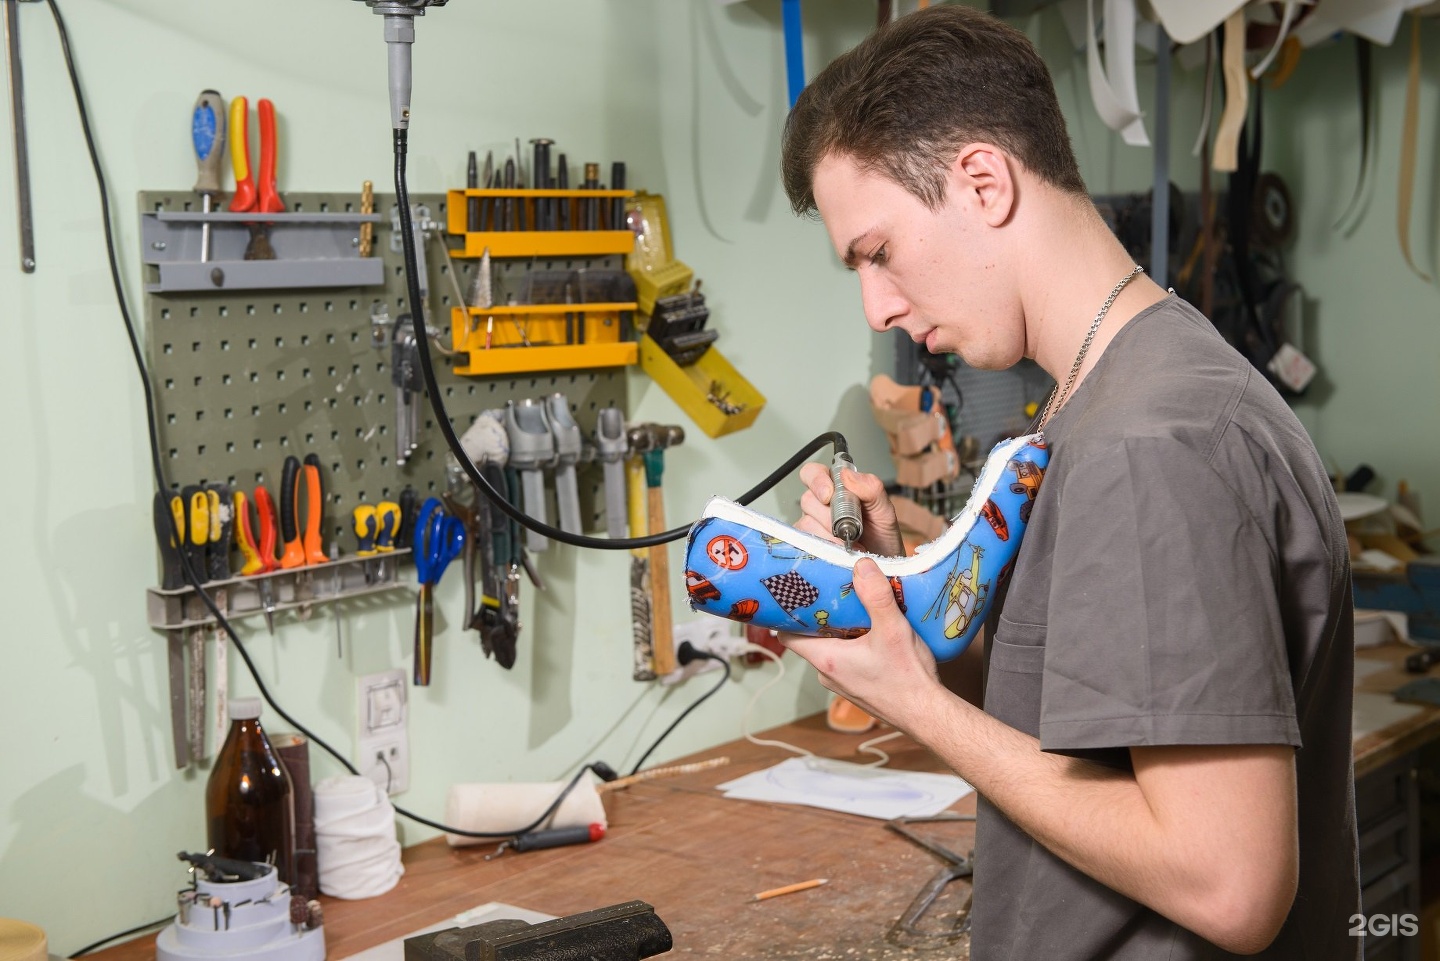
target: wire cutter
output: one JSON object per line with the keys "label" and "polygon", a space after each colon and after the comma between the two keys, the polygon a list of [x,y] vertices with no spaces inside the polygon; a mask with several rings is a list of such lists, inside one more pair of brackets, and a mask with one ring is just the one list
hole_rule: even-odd
{"label": "wire cutter", "polygon": [[433,588],[440,580],[448,564],[462,552],[466,537],[465,525],[458,519],[446,512],[440,499],[428,497],[422,505],[414,527],[413,551],[420,587],[418,598],[414,653],[415,659],[413,682],[417,687],[429,685],[433,638]]}

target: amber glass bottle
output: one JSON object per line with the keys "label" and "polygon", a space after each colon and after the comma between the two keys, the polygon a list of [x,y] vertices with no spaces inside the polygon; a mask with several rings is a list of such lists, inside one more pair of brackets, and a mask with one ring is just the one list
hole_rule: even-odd
{"label": "amber glass bottle", "polygon": [[239,698],[229,701],[230,730],[207,781],[206,800],[209,845],[218,856],[275,864],[281,881],[293,882],[292,862],[294,829],[293,790],[290,776],[260,724],[261,703],[258,698]]}

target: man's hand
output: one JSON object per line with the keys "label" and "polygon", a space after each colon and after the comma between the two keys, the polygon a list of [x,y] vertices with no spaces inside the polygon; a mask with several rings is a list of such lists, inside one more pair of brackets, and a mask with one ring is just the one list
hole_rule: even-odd
{"label": "man's hand", "polygon": [[[860,506],[863,531],[859,544],[867,551],[881,556],[900,556],[905,553],[894,508],[885,490],[883,481],[876,475],[852,471],[847,468],[842,471],[842,481],[846,489]],[[801,467],[800,476],[807,489],[801,497],[802,516],[794,525],[797,529],[821,536],[834,542],[830,504],[835,491],[828,467],[811,461]]]}
{"label": "man's hand", "polygon": [[870,617],[872,627],[866,635],[852,639],[779,635],[783,643],[815,667],[824,687],[850,700],[869,713],[902,730],[923,715],[940,685],[933,656],[900,611],[889,582],[872,559],[862,558],[854,568],[854,590]]}

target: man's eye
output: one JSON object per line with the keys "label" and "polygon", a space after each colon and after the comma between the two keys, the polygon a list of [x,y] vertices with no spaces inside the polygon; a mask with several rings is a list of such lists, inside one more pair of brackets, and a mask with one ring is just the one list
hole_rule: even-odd
{"label": "man's eye", "polygon": [[880,265],[885,264],[888,260],[888,253],[886,245],[882,245],[873,252],[870,256],[871,264]]}

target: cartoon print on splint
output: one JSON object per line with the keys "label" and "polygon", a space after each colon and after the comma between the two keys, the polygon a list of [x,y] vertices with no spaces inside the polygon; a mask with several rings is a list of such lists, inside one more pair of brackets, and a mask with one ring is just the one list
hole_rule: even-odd
{"label": "cartoon print on splint", "polygon": [[708,601],[721,599],[721,593],[708,578],[693,570],[687,569],[685,573],[687,591],[692,604],[702,604]]}
{"label": "cartoon print on splint", "polygon": [[1002,512],[993,499],[987,499],[980,512],[983,517],[989,522],[997,537],[1003,542],[1009,540],[1009,533],[1008,524]]}
{"label": "cartoon print on splint", "polygon": [[1019,517],[1022,524],[1028,523],[1032,508],[1044,476],[1045,469],[1032,462],[1011,459],[1007,465],[1008,469],[1014,472],[1018,482],[1009,486],[1012,493],[1024,495],[1027,499],[1019,508]]}
{"label": "cartoon print on splint", "polygon": [[869,627],[845,628],[832,628],[828,626],[829,611],[817,610],[815,614],[816,626],[816,636],[823,637],[851,639],[862,636],[868,632]]}
{"label": "cartoon print on splint", "polygon": [[706,550],[708,558],[721,569],[731,571],[743,569],[748,562],[748,552],[742,543],[734,537],[727,535],[720,535],[713,538],[708,542]]}
{"label": "cartoon print on splint", "polygon": [[[907,612],[903,583],[897,575],[888,578],[899,611],[903,614]],[[854,590],[854,585],[852,581],[842,585],[840,593],[841,598],[848,597]]]}
{"label": "cartoon print on splint", "polygon": [[761,534],[761,538],[766,547],[767,554],[772,558],[783,560],[815,560],[817,556],[799,549],[780,538],[765,534]]}
{"label": "cartoon print on splint", "polygon": [[988,598],[990,585],[980,581],[980,560],[984,551],[973,546],[969,571],[962,571],[960,564],[961,551],[956,551],[954,563],[937,595],[921,620],[927,620],[942,613],[945,620],[944,636],[951,639],[961,636],[975,619],[983,616]]}

